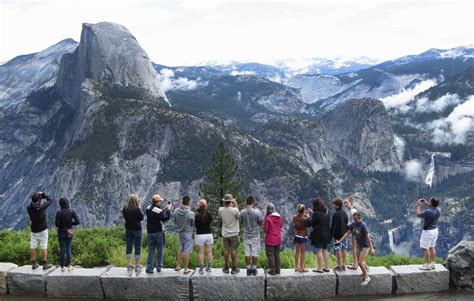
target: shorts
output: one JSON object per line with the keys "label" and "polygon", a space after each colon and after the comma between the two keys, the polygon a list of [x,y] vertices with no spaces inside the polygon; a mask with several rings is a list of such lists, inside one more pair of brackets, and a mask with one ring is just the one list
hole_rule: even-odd
{"label": "shorts", "polygon": [[294,239],[294,243],[306,244],[308,241],[308,237],[305,236],[295,235]]}
{"label": "shorts", "polygon": [[438,236],[438,228],[430,230],[422,230],[422,233],[420,239],[420,247],[423,249],[428,249],[432,247],[435,247]]}
{"label": "shorts", "polygon": [[187,254],[192,253],[193,249],[193,242],[192,233],[179,233],[179,239],[180,251]]}
{"label": "shorts", "polygon": [[46,229],[44,230],[36,233],[32,232],[30,236],[30,247],[31,249],[35,249],[39,246],[38,245],[42,248],[40,249],[47,249],[48,245],[48,229]]}
{"label": "shorts", "polygon": [[205,245],[212,245],[214,242],[213,235],[209,233],[210,234],[200,234],[196,235],[196,241],[195,239],[196,245],[200,246]]}
{"label": "shorts", "polygon": [[357,257],[364,256],[362,257],[367,257],[367,256],[369,252],[369,248],[368,247],[364,247],[362,248],[357,247]]}
{"label": "shorts", "polygon": [[244,242],[243,240],[244,246],[244,252],[245,256],[249,257],[250,256],[254,257],[258,257],[260,252],[260,237],[258,236],[250,238],[244,238]]}
{"label": "shorts", "polygon": [[237,250],[240,243],[240,239],[239,235],[235,235],[237,236],[225,237],[223,238],[224,246],[224,251],[235,251]]}
{"label": "shorts", "polygon": [[322,250],[327,250],[328,248],[328,244],[326,243],[317,243],[313,245],[312,244],[312,248],[314,253],[318,253]]}
{"label": "shorts", "polygon": [[346,240],[344,240],[340,242],[339,246],[334,246],[334,252],[336,252],[348,249],[348,241]]}

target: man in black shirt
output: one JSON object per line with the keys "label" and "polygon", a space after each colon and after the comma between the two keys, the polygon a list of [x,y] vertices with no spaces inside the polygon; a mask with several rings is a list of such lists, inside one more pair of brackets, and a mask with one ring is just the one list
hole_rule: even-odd
{"label": "man in black shirt", "polygon": [[[31,222],[30,250],[31,252],[32,268],[35,269],[39,266],[36,261],[36,249],[39,244],[41,248],[41,252],[43,263],[43,269],[46,270],[52,267],[47,262],[48,229],[47,224],[46,209],[52,204],[53,200],[47,195],[43,192],[35,192],[31,197],[31,202],[27,208],[28,214],[30,218]],[[46,202],[42,202],[42,199],[46,199]]]}

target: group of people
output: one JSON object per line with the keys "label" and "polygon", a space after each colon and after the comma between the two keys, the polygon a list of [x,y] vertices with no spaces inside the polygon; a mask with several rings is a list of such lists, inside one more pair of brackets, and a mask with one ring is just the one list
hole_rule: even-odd
{"label": "group of people", "polygon": [[[334,251],[336,255],[336,271],[355,270],[360,267],[364,279],[361,284],[366,286],[371,280],[368,274],[369,269],[365,261],[368,254],[375,254],[371,236],[361,214],[353,207],[353,199],[349,196],[343,200],[337,198],[333,202],[334,211],[331,216],[329,209],[321,198],[312,199],[312,208],[306,209],[303,204],[297,205],[297,212],[293,217],[293,241],[295,248],[295,271],[302,273],[309,272],[304,266],[307,242],[316,256],[317,268],[312,272],[321,273],[330,272],[328,250],[330,242],[334,239]],[[178,208],[171,212],[172,206],[171,202],[163,203],[163,198],[158,194],[152,196],[151,202],[145,209],[148,246],[146,273],[162,272],[163,264],[163,251],[166,245],[165,223],[173,219],[179,239],[179,246],[175,270],[187,274],[193,271],[189,267],[189,257],[193,250],[193,244],[198,245],[199,273],[211,272],[213,259],[212,248],[214,241],[212,228],[214,216],[208,211],[207,201],[203,199],[198,201],[198,208],[195,214],[191,209],[191,197],[184,196]],[[282,235],[283,219],[272,202],[267,204],[265,215],[255,205],[255,198],[250,195],[245,199],[245,208],[239,211],[236,200],[231,194],[226,194],[222,200],[223,206],[218,209],[217,215],[224,248],[224,273],[236,274],[240,272],[237,262],[237,251],[240,244],[240,226],[243,225],[243,241],[247,276],[258,275],[257,263],[261,248],[261,230],[263,230],[265,250],[268,261],[267,274],[277,275],[281,272],[280,253],[283,240]],[[128,272],[141,272],[143,268],[140,263],[142,240],[142,224],[144,217],[138,195],[131,194],[122,210],[125,226],[127,268]],[[44,191],[32,194],[32,200],[27,209],[31,222],[31,236],[30,241],[32,268],[39,268],[36,259],[36,247],[41,247],[43,269],[50,269],[47,259],[48,230],[45,210],[54,202]],[[434,269],[436,257],[435,247],[438,234],[437,224],[440,214],[438,198],[432,198],[429,202],[421,198],[416,204],[416,215],[424,219],[420,247],[424,249],[425,264],[420,269],[427,270]],[[60,266],[62,271],[73,269],[71,263],[71,242],[74,235],[73,226],[80,224],[77,215],[69,206],[69,201],[65,198],[60,198],[60,209],[56,215],[55,224],[58,230],[58,237],[60,248]],[[345,266],[348,248],[352,248],[353,265]],[[421,211],[423,203],[430,208]],[[207,255],[207,264],[205,265],[205,255]],[[308,234],[310,226],[313,230]]]}

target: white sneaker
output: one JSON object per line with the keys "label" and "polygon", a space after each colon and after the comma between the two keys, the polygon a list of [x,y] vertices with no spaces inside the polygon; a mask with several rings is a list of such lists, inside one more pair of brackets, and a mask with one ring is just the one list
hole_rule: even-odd
{"label": "white sneaker", "polygon": [[421,270],[431,270],[431,265],[429,264],[425,264],[427,263],[424,264],[418,268]]}
{"label": "white sneaker", "polygon": [[61,268],[61,272],[64,272],[65,271],[65,267],[63,265]]}
{"label": "white sneaker", "polygon": [[366,286],[370,281],[372,279],[368,276],[365,278],[364,278],[363,282],[361,284],[362,286]]}
{"label": "white sneaker", "polygon": [[68,271],[72,271],[74,269],[72,265],[69,265],[68,267]]}
{"label": "white sneaker", "polygon": [[431,262],[430,266],[432,270],[436,269],[435,262]]}

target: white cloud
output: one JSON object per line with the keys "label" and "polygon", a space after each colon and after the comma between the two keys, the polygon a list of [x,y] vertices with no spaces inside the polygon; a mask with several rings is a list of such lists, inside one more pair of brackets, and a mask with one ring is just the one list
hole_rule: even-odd
{"label": "white cloud", "polygon": [[433,131],[433,142],[437,144],[461,144],[465,143],[467,134],[474,130],[474,96],[470,96],[467,101],[455,107],[454,109],[447,117],[435,120],[427,124],[428,128]]}
{"label": "white cloud", "polygon": [[415,159],[414,160],[410,160],[404,163],[404,173],[407,180],[412,181],[418,181],[423,178],[422,177],[423,167],[422,163]]}
{"label": "white cloud", "polygon": [[405,149],[405,147],[406,143],[404,139],[396,135],[394,135],[394,141],[396,148],[398,157],[400,161],[403,161],[403,157]]}
{"label": "white cloud", "polygon": [[412,109],[408,103],[413,100],[415,96],[424,91],[432,87],[438,83],[434,80],[430,79],[421,82],[411,89],[405,89],[401,92],[397,94],[393,95],[380,99],[384,104],[387,109],[396,109],[401,113],[405,113]]}
{"label": "white cloud", "polygon": [[189,79],[184,77],[175,78],[173,70],[164,68],[160,71],[159,76],[162,85],[162,89],[166,92],[172,90],[191,90],[195,89],[200,86],[208,84],[207,83]]}
{"label": "white cloud", "polygon": [[416,101],[416,112],[442,112],[450,106],[456,105],[462,102],[462,101],[457,94],[451,94],[447,94],[442,96],[435,101],[431,101],[425,97],[421,98]]}
{"label": "white cloud", "polygon": [[255,72],[251,71],[239,71],[235,70],[231,72],[232,77],[233,76],[244,75],[255,75]]}

